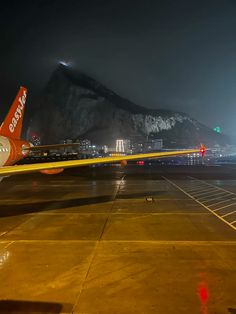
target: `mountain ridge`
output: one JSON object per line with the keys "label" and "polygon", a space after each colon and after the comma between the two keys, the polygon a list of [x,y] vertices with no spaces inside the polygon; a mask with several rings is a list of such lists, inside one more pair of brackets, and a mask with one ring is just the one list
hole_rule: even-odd
{"label": "mountain ridge", "polygon": [[133,141],[143,141],[149,138],[163,138],[165,146],[192,147],[204,142],[209,145],[222,144],[229,142],[229,138],[224,135],[215,133],[214,131],[192,118],[187,114],[177,111],[162,109],[151,109],[137,105],[129,100],[122,97],[87,75],[79,71],[72,70],[71,68],[60,65],[53,73],[46,86],[42,95],[39,108],[31,120],[29,131],[35,131],[40,134],[43,143],[48,143],[63,140],[67,138],[75,139],[80,138],[87,138],[97,144],[105,144],[114,146],[114,140],[120,137],[125,138],[129,138]]}

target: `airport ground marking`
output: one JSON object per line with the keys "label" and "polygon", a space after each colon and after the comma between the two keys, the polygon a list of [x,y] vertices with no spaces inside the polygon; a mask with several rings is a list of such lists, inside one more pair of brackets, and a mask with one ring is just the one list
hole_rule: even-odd
{"label": "airport ground marking", "polygon": [[112,196],[112,202],[111,208],[103,225],[103,227],[101,232],[98,238],[95,243],[95,247],[94,247],[92,255],[86,272],[78,294],[75,302],[72,311],[73,313],[78,303],[83,289],[89,274],[94,260],[97,253],[97,248],[98,250],[99,243],[101,243],[104,232],[109,221],[112,215],[115,201],[118,194],[123,183],[125,177],[124,173],[120,179],[119,178],[119,183],[117,184],[114,192]]}
{"label": "airport ground marking", "polygon": [[[220,199],[223,200],[225,200],[226,197],[228,198],[226,200],[231,199],[230,196],[224,193],[225,194],[218,193],[214,193],[216,194],[205,196],[207,197],[196,197],[196,198],[204,200],[205,202],[209,202]],[[218,197],[216,196],[221,195]],[[193,196],[195,197],[194,194]],[[216,197],[213,197],[214,196]]]}
{"label": "airport ground marking", "polygon": [[31,245],[36,244],[43,244],[43,245],[47,244],[52,245],[59,244],[65,246],[65,244],[94,244],[94,248],[96,244],[103,243],[135,243],[161,245],[174,245],[172,244],[181,245],[199,245],[210,246],[213,244],[223,246],[221,245],[225,245],[236,246],[236,241],[232,240],[208,240],[210,241],[202,240],[113,240],[105,239],[101,241],[95,240],[80,240],[60,239],[56,240],[52,239],[38,240],[39,239],[33,240],[21,239],[17,240],[18,239],[14,240],[2,240],[1,239],[0,244],[7,244],[4,248],[8,247],[12,244],[27,244]]}
{"label": "airport ground marking", "polygon": [[216,209],[215,211],[218,210],[216,211],[227,208],[228,207],[232,207],[230,206],[236,205],[236,202],[234,202],[234,203],[226,205]]}
{"label": "airport ground marking", "polygon": [[203,192],[197,194],[193,193],[190,192],[186,190],[187,192],[195,197],[203,197],[208,195],[212,196],[210,195],[215,195],[216,191],[214,190]]}
{"label": "airport ground marking", "polygon": [[215,212],[216,212],[222,209],[223,208],[219,208],[215,209],[211,209]]}
{"label": "airport ground marking", "polygon": [[[114,211],[110,214],[113,215],[134,215],[145,216],[150,215],[154,216],[163,215],[187,215],[197,215],[200,213],[206,215],[210,214],[209,213],[196,211],[197,212],[160,212],[147,211],[143,212],[137,211],[130,212],[126,212],[118,211],[121,209],[113,209],[117,211]],[[39,217],[40,216],[67,216],[71,215],[84,216],[100,215],[104,215],[105,216],[109,214],[109,212],[98,213],[94,212],[86,212],[82,213],[40,213]],[[1,234],[0,235],[0,236],[5,234],[9,231],[6,231]],[[36,215],[35,214],[31,214],[32,217]]]}
{"label": "airport ground marking", "polygon": [[[221,195],[221,196],[208,199],[208,197],[212,197],[210,196],[209,195],[206,199],[205,197],[203,198],[199,198],[197,199],[201,200],[202,203],[206,203],[216,200],[220,199],[223,200],[223,198],[227,197],[227,195]],[[219,195],[218,193],[217,195]]]}
{"label": "airport ground marking", "polygon": [[[197,188],[192,189],[188,189],[189,192],[194,193],[192,192],[197,193],[195,192],[199,193],[199,191],[203,190],[202,183],[201,186],[200,186],[196,189]],[[187,186],[186,190],[188,188]]]}
{"label": "airport ground marking", "polygon": [[221,216],[223,218],[227,216],[229,216],[235,213],[236,213],[236,210],[233,211],[228,213]]}
{"label": "airport ground marking", "polygon": [[197,178],[196,178],[189,176],[188,176],[189,178],[198,182],[201,182],[206,185],[214,187],[219,190],[222,190],[226,192],[235,196],[236,196],[236,194],[233,192],[229,191],[225,189],[214,185],[204,181]]}
{"label": "airport ground marking", "polygon": [[223,200],[216,203],[215,203],[208,205],[210,207],[221,204],[226,202],[235,200],[236,198],[228,198],[230,199]]}
{"label": "airport ground marking", "polygon": [[192,193],[187,191],[188,193],[197,198],[204,198],[211,197],[216,194],[216,191],[212,190],[209,192],[209,191],[204,193],[198,194],[192,194]]}
{"label": "airport ground marking", "polygon": [[[215,195],[217,192],[217,195],[222,194],[226,194],[226,192],[223,192],[223,191],[219,193],[219,192],[218,190],[214,188],[215,189],[208,189],[206,190],[205,188],[205,192],[194,194],[196,193],[192,193],[190,192],[190,194],[196,197],[196,196],[198,197],[202,197],[204,195],[209,195],[207,194],[212,195],[210,194]],[[189,194],[189,191],[185,190],[188,192]]]}
{"label": "airport ground marking", "polygon": [[205,187],[201,189],[201,192],[195,193],[196,192],[193,193],[190,191],[186,189],[188,192],[192,194],[198,196],[196,195],[201,195],[211,193],[215,191],[215,188],[211,187],[213,188],[208,188],[207,191]]}
{"label": "airport ground marking", "polygon": [[6,234],[8,231],[3,231],[5,232],[0,233],[0,237]]}
{"label": "airport ground marking", "polygon": [[202,183],[201,183],[197,185],[193,185],[189,184],[191,185],[187,184],[189,185],[184,185],[185,188],[191,191],[194,191],[201,190],[203,186],[202,187]]}
{"label": "airport ground marking", "polygon": [[197,185],[193,187],[192,187],[188,185],[186,185],[186,188],[188,188],[192,191],[201,189],[202,188],[202,184],[198,184],[200,185]]}
{"label": "airport ground marking", "polygon": [[[235,202],[232,203],[235,199],[236,198],[231,196],[233,195],[235,196],[236,194],[232,192],[219,187],[208,183],[202,180],[188,176],[191,180],[193,178],[194,180],[198,182],[202,182],[202,184],[213,186],[218,191],[222,191],[221,193],[217,193],[217,195],[215,196],[222,195],[219,197],[204,200],[204,203],[201,199],[201,197],[199,200],[210,208],[212,208],[213,213],[214,212],[217,212],[221,210],[221,209],[228,208],[231,206],[235,205]],[[224,218],[229,216],[235,212],[234,209],[233,210],[223,215],[218,215],[221,217],[224,219]],[[224,206],[214,209],[215,206],[221,204],[225,203],[227,202],[231,202],[231,204],[228,204]],[[221,201],[215,203],[215,202],[211,204],[208,204],[209,202],[217,200],[217,199],[221,199]]]}
{"label": "airport ground marking", "polygon": [[181,191],[186,195],[202,206],[209,211],[223,222],[233,229],[234,230],[236,230],[236,226],[233,225],[236,221],[232,223],[231,221],[231,223],[226,220],[216,213],[211,209],[197,199],[196,199],[190,194],[184,190],[179,186],[175,183],[163,176],[162,176],[165,180]]}

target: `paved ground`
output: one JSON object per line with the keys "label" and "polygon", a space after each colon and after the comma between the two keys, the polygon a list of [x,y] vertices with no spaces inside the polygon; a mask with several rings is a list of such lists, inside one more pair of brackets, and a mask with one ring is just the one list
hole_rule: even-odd
{"label": "paved ground", "polygon": [[193,314],[236,313],[236,168],[228,167],[156,167],[130,166],[124,169],[115,166],[84,169],[74,169],[57,176],[29,175],[6,178],[1,182],[0,219],[0,313],[159,313],[164,314],[189,313]]}

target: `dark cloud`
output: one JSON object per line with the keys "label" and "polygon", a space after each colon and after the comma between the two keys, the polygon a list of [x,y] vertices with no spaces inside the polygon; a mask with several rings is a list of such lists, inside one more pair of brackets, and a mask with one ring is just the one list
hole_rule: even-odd
{"label": "dark cloud", "polygon": [[[209,126],[221,125],[224,132],[234,134],[236,130],[233,118],[236,114],[235,104],[236,98],[235,78],[236,66],[236,43],[235,39],[236,25],[236,2],[228,0],[195,0],[165,0],[161,1],[153,0],[118,0],[50,1],[24,1],[2,5],[0,19],[1,57],[0,64],[1,101],[6,104],[12,100],[19,85],[27,85],[32,96],[30,106],[34,105],[33,96],[39,93],[60,60],[70,61],[74,67],[85,72],[125,97],[141,105],[154,108],[168,108],[186,112]],[[4,104],[3,111],[7,108]]]}

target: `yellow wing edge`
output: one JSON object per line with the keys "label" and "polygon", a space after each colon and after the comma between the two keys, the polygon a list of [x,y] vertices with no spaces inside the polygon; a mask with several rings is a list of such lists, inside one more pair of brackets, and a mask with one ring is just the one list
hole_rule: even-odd
{"label": "yellow wing edge", "polygon": [[53,169],[78,167],[92,165],[100,164],[113,163],[124,161],[137,160],[142,159],[161,158],[175,156],[195,153],[199,153],[199,149],[193,149],[187,150],[164,152],[160,152],[141,154],[122,156],[114,157],[106,157],[85,159],[62,161],[51,162],[31,164],[19,165],[0,167],[0,176],[14,175],[34,172]]}

